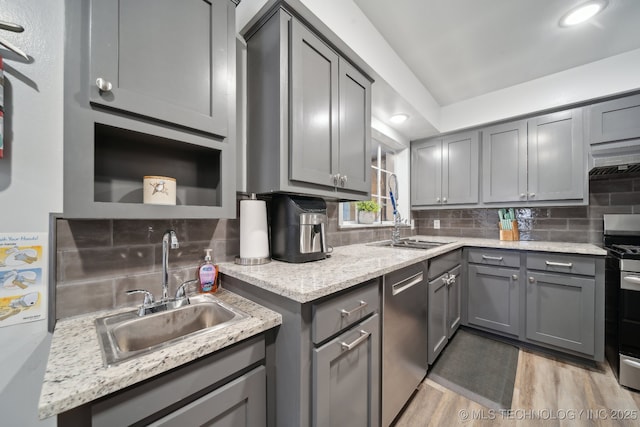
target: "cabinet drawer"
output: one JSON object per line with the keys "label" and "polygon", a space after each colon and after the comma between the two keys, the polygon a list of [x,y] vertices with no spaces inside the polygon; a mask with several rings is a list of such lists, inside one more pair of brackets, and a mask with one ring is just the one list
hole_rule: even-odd
{"label": "cabinet drawer", "polygon": [[511,251],[497,250],[473,248],[468,250],[468,262],[471,263],[502,266],[519,268],[520,264],[520,251]]}
{"label": "cabinet drawer", "polygon": [[584,257],[572,255],[545,253],[527,253],[527,267],[528,269],[552,272],[570,273],[574,274],[591,276],[595,276],[595,259],[588,257]]}
{"label": "cabinet drawer", "polygon": [[365,285],[343,294],[312,306],[312,339],[314,343],[319,343],[372,313],[378,310],[379,304],[379,299],[378,280],[372,280]]}
{"label": "cabinet drawer", "polygon": [[429,261],[429,265],[428,276],[429,280],[432,280],[447,272],[456,266],[460,265],[462,257],[462,250],[458,250],[439,256]]}

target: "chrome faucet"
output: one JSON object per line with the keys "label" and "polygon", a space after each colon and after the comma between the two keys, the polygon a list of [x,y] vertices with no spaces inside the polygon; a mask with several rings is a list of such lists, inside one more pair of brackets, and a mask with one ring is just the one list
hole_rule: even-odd
{"label": "chrome faucet", "polygon": [[402,219],[399,211],[395,210],[397,211],[394,214],[394,228],[393,228],[391,236],[392,244],[399,244],[401,240],[400,235],[401,235],[400,231],[400,227],[402,222]]}
{"label": "chrome faucet", "polygon": [[171,249],[175,249],[179,248],[179,243],[176,234],[174,230],[167,230],[164,234],[162,240],[162,301],[165,302],[169,300],[168,295],[168,264],[169,246]]}

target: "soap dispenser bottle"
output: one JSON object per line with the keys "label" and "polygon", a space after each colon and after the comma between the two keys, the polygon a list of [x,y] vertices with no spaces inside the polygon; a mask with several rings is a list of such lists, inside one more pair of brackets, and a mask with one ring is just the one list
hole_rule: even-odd
{"label": "soap dispenser bottle", "polygon": [[198,268],[197,274],[199,285],[199,293],[212,293],[217,291],[218,285],[218,267],[212,263],[211,253],[212,249],[205,249],[206,254],[204,258],[204,262]]}

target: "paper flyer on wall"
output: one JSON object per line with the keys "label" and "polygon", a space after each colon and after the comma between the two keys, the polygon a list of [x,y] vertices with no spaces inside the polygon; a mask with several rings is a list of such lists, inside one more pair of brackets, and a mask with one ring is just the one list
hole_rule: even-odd
{"label": "paper flyer on wall", "polygon": [[48,280],[48,259],[47,255],[48,233],[0,233],[0,327],[46,319],[47,314]]}

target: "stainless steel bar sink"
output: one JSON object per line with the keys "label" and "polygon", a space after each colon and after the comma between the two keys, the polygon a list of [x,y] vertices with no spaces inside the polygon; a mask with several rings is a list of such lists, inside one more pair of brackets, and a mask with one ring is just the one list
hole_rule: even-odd
{"label": "stainless steel bar sink", "polygon": [[247,314],[231,306],[208,294],[194,296],[189,298],[189,304],[180,306],[156,313],[139,316],[137,310],[130,311],[96,319],[96,328],[103,355],[104,366],[111,366],[141,355],[167,346],[185,338],[221,330],[247,317]]}

